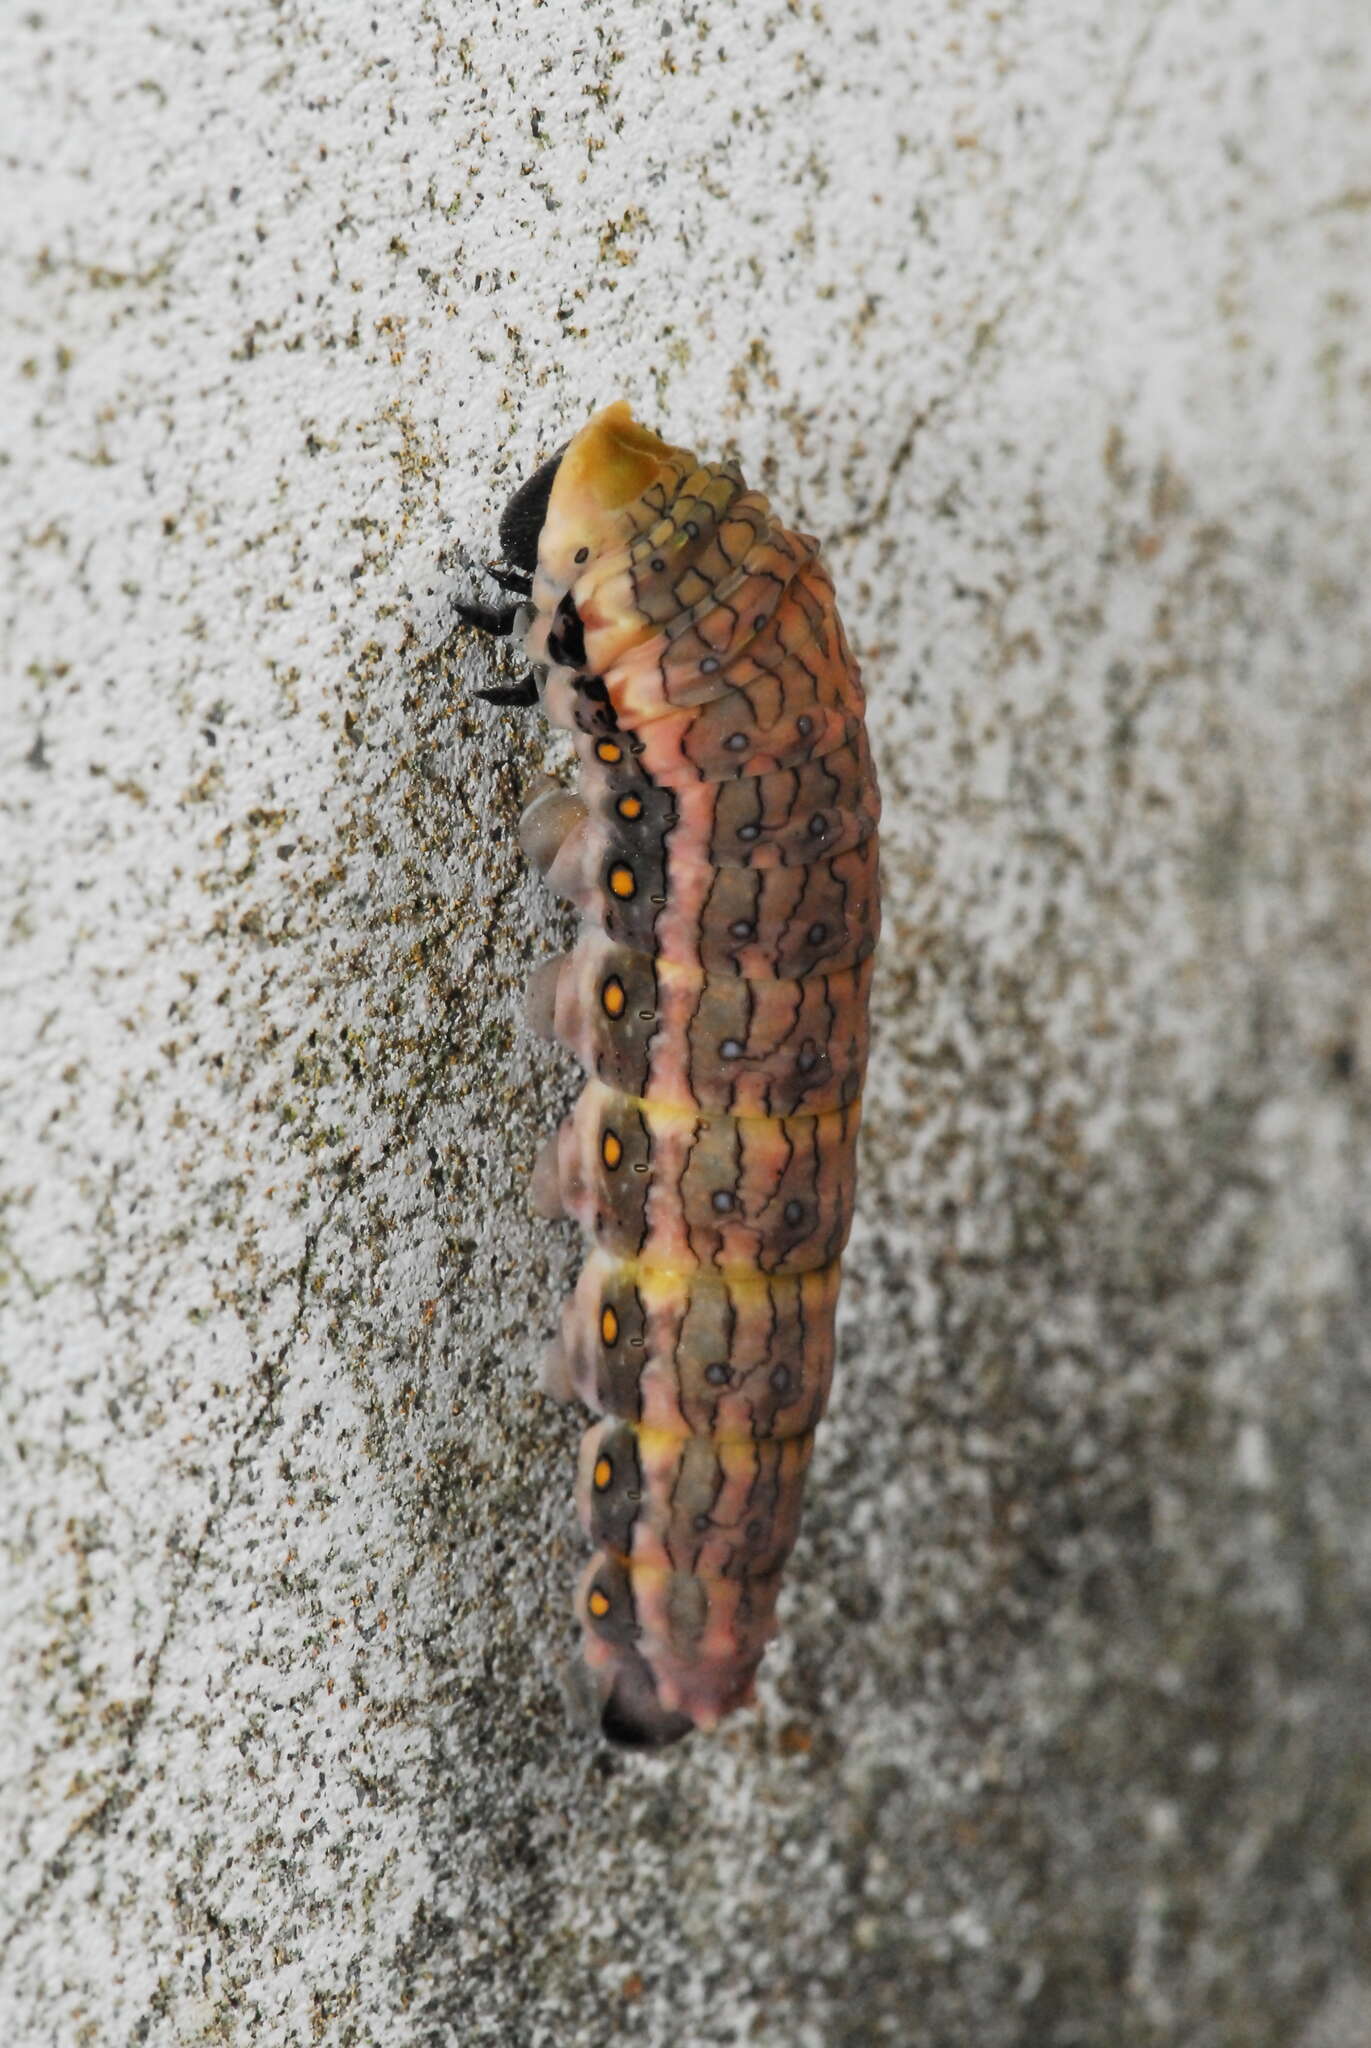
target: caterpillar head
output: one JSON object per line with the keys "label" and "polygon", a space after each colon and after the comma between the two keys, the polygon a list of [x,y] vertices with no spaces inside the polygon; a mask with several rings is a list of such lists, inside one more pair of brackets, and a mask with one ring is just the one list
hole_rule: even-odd
{"label": "caterpillar head", "polygon": [[565,445],[541,465],[516,491],[506,506],[499,525],[500,544],[505,562],[531,577],[537,568],[540,537],[557,473],[567,450]]}
{"label": "caterpillar head", "polygon": [[513,495],[500,522],[500,538],[506,561],[531,575],[538,571],[556,589],[567,590],[602,552],[620,550],[644,523],[639,504],[652,487],[677,475],[680,452],[634,421],[628,403],[622,400],[602,410],[567,444],[537,470]]}

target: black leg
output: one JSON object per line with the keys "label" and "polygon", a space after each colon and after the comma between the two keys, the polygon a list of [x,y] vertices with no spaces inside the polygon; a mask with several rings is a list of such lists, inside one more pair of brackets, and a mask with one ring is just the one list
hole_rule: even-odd
{"label": "black leg", "polygon": [[527,598],[531,595],[533,579],[522,571],[497,564],[485,564],[486,573],[505,591]]}
{"label": "black leg", "polygon": [[476,697],[491,704],[527,708],[536,705],[539,700],[537,682],[532,674],[517,685],[476,691]]}
{"label": "black leg", "polygon": [[479,631],[507,638],[511,632],[519,607],[513,606],[496,609],[486,606],[469,604],[453,599],[451,608],[458,618]]}

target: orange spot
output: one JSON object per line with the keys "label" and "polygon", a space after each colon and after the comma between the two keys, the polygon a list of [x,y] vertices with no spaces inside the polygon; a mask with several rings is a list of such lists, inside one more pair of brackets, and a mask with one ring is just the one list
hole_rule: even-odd
{"label": "orange spot", "polygon": [[607,1130],[602,1137],[602,1158],[605,1164],[610,1170],[614,1170],[621,1163],[623,1155],[623,1146],[617,1134],[611,1130]]}
{"label": "orange spot", "polygon": [[598,758],[603,762],[611,764],[619,762],[623,757],[622,749],[611,740],[603,739],[597,743],[595,751]]}
{"label": "orange spot", "polygon": [[597,1587],[591,1591],[587,1603],[590,1613],[597,1618],[602,1618],[609,1612],[611,1604],[606,1594]]}
{"label": "orange spot", "polygon": [[613,894],[620,899],[630,899],[636,892],[636,882],[632,870],[625,864],[619,863],[610,868],[608,878],[609,886]]}
{"label": "orange spot", "polygon": [[627,819],[635,819],[642,815],[643,809],[643,804],[640,798],[635,795],[629,794],[618,800],[617,809],[620,816]]}
{"label": "orange spot", "polygon": [[593,1475],[594,1486],[599,1490],[605,1490],[610,1484],[613,1477],[613,1469],[611,1461],[606,1457],[600,1457],[595,1465]]}
{"label": "orange spot", "polygon": [[616,1310],[607,1304],[602,1310],[600,1325],[602,1340],[607,1346],[616,1343],[619,1333],[619,1321]]}
{"label": "orange spot", "polygon": [[611,977],[603,986],[601,995],[602,1005],[606,1013],[610,1016],[616,1018],[622,1015],[626,1004],[625,992],[621,981],[616,977]]}

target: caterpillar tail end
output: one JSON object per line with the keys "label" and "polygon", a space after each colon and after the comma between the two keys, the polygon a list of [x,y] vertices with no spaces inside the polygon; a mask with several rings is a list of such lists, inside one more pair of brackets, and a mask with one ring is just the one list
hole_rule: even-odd
{"label": "caterpillar tail end", "polygon": [[689,1715],[664,1707],[647,1666],[641,1658],[635,1657],[618,1662],[609,1676],[607,1687],[602,1693],[600,1727],[605,1738],[619,1747],[641,1750],[658,1750],[672,1745],[691,1733],[695,1724]]}

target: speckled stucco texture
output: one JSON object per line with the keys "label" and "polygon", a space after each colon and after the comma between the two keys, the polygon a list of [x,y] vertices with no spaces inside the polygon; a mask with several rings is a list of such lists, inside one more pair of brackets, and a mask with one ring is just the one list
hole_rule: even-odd
{"label": "speckled stucco texture", "polygon": [[[14,2048],[457,2048],[457,2044],[1352,2048],[1371,2039],[1371,1233],[1367,1162],[1371,1053],[1371,19],[1362,0],[1038,0],[485,6],[44,1],[4,22],[3,491],[3,1606],[0,2037]],[[885,806],[886,929],[839,1377],[758,1711],[657,1761],[606,1754],[582,1722],[568,1595],[583,1552],[569,1501],[578,1418],[538,1394],[535,1362],[580,1256],[571,1231],[527,1214],[530,1163],[576,1077],[519,1025],[522,980],[572,929],[526,874],[513,837],[521,789],[564,754],[538,723],[472,700],[510,667],[452,623],[515,480],[616,395],[679,441],[734,450],[795,520],[823,536],[867,679]]]}

